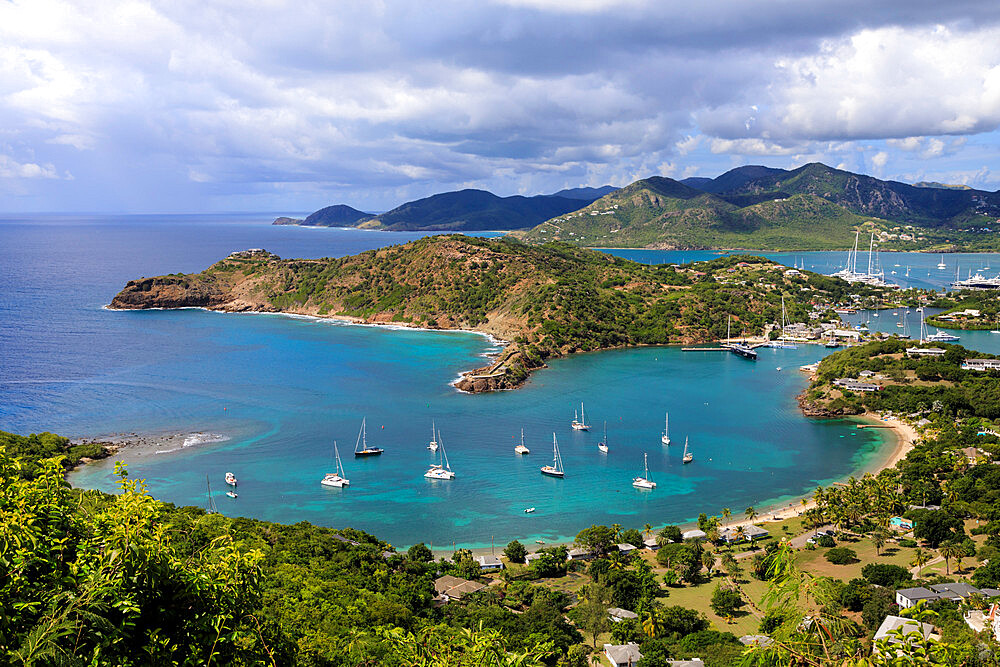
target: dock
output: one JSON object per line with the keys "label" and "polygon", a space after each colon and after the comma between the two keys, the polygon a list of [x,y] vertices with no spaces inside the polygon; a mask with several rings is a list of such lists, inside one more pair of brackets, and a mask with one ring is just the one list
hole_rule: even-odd
{"label": "dock", "polygon": [[683,347],[680,349],[684,352],[692,352],[715,351],[730,351],[731,349],[727,347]]}
{"label": "dock", "polygon": [[893,425],[885,424],[866,424],[862,425],[857,426],[858,429],[873,428],[886,428],[890,429],[893,428]]}

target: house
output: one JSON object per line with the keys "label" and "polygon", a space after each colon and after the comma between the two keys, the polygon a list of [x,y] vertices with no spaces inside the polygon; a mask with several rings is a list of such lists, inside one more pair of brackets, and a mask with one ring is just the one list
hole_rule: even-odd
{"label": "house", "polygon": [[955,582],[951,583],[934,584],[928,587],[939,595],[941,600],[942,599],[960,602],[973,596],[982,596],[983,592],[979,589],[964,582]]}
{"label": "house", "polygon": [[918,601],[923,600],[929,603],[940,599],[940,595],[936,592],[924,587],[917,587],[913,588],[900,589],[896,591],[895,598],[896,603],[901,609],[913,607]]}
{"label": "house", "polygon": [[890,518],[889,523],[890,528],[906,532],[913,529],[913,522],[900,516],[894,516]]}
{"label": "house", "polygon": [[849,378],[838,378],[833,381],[834,385],[849,391],[868,392],[873,392],[882,389],[879,385],[872,384]]}
{"label": "house", "polygon": [[836,338],[840,338],[851,339],[855,341],[860,341],[861,333],[857,331],[851,330],[836,329],[831,332],[831,337]]}
{"label": "house", "polygon": [[772,645],[773,641],[768,635],[745,635],[740,637],[738,641],[747,646],[755,646],[766,647]]}
{"label": "house", "polygon": [[[752,525],[742,526],[743,541],[752,541],[757,539],[761,539],[770,535],[767,531],[757,526]],[[720,540],[730,543],[736,542],[740,539],[738,536],[739,528],[733,527],[729,527],[719,531]]]}
{"label": "house", "polygon": [[704,667],[704,663],[702,659],[698,657],[687,660],[667,660],[666,665],[673,667]]}
{"label": "house", "polygon": [[986,631],[991,632],[996,640],[1000,642],[1000,604],[992,604],[988,610],[969,610],[965,612],[964,617],[965,622],[974,632],[979,633]]}
{"label": "house", "polygon": [[928,603],[943,600],[958,602],[969,599],[974,596],[980,596],[987,599],[1000,596],[1000,590],[988,588],[980,589],[963,582],[933,584],[927,588],[923,587],[910,588],[897,590],[895,595],[896,603],[902,608],[908,608],[914,606],[920,599]]}
{"label": "house", "polygon": [[638,548],[631,544],[617,544],[618,551],[622,554],[629,554]]}
{"label": "house", "polygon": [[633,643],[628,643],[623,645],[604,644],[605,654],[609,661],[612,667],[634,667],[642,657],[637,644]]}
{"label": "house", "polygon": [[528,553],[525,558],[526,563],[530,563],[543,557],[545,555],[540,552],[533,553]]}
{"label": "house", "polygon": [[[887,640],[892,644],[899,644],[903,641],[911,642],[922,641],[931,637],[934,630],[932,625],[897,616],[889,615],[884,620],[874,636],[874,640],[876,644],[873,648],[873,654],[878,656],[879,650],[877,643],[881,640]],[[902,628],[905,639],[901,640],[895,633]]]}
{"label": "house", "polygon": [[619,608],[609,608],[608,611],[609,617],[611,621],[617,623],[627,619],[637,619],[639,615],[631,611]]}
{"label": "house", "polygon": [[981,458],[986,457],[986,452],[978,448],[969,446],[961,449],[961,452],[965,457],[969,465],[975,465]]}
{"label": "house", "polygon": [[682,540],[697,539],[704,539],[708,536],[705,532],[699,529],[693,529],[682,533]]}
{"label": "house", "polygon": [[433,582],[438,599],[445,603],[455,600],[459,600],[468,595],[483,590],[488,587],[480,583],[448,575],[444,575]]}
{"label": "house", "polygon": [[873,377],[877,374],[873,371],[869,370],[863,370],[859,372],[859,377],[864,378],[868,378]]}
{"label": "house", "polygon": [[1000,370],[1000,359],[991,359],[971,358],[969,359],[965,359],[961,367],[962,369],[969,370],[979,371]]}
{"label": "house", "polygon": [[486,572],[497,571],[504,569],[504,565],[500,559],[491,555],[476,556],[476,559],[479,563],[482,570]]}
{"label": "house", "polygon": [[933,347],[927,348],[911,347],[906,349],[906,354],[910,357],[924,357],[928,356],[935,357],[943,356],[946,352],[946,350],[941,348]]}
{"label": "house", "polygon": [[568,551],[567,556],[567,560],[571,561],[578,560],[589,560],[595,557],[594,553],[580,548],[575,548]]}
{"label": "house", "polygon": [[656,539],[657,538],[649,538],[644,541],[644,547],[652,551],[656,551],[661,547]]}

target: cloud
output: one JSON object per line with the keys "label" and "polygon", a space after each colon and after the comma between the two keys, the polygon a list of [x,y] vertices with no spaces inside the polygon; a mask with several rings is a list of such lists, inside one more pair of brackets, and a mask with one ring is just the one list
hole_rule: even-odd
{"label": "cloud", "polygon": [[0,154],[0,179],[56,179],[60,178],[53,165],[49,164],[41,165],[30,162],[21,163],[16,161],[8,156]]}

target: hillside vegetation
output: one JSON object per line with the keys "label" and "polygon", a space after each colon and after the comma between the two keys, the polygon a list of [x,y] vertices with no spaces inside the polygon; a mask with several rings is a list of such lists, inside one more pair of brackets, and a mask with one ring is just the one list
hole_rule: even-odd
{"label": "hillside vegetation", "polygon": [[473,329],[512,342],[496,362],[458,386],[477,391],[515,386],[547,358],[576,352],[635,345],[707,342],[724,337],[729,314],[733,315],[733,333],[761,334],[766,324],[781,321],[780,298],[784,293],[790,321],[805,321],[810,300],[835,302],[858,290],[839,280],[810,273],[785,277],[784,266],[759,257],[729,257],[683,267],[645,265],[565,244],[529,245],[510,239],[483,239],[456,235],[427,237],[412,242],[337,259],[284,260],[267,253],[236,253],[198,274],[164,276],[132,281],[112,300],[111,307],[126,309],[196,306],[229,311],[263,311],[346,317],[369,323],[397,323],[447,329]]}

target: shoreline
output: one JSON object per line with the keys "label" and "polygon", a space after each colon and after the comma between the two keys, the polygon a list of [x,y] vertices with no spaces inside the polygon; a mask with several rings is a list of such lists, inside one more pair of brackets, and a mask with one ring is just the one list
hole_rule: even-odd
{"label": "shoreline", "polygon": [[224,443],[232,440],[232,435],[208,430],[191,430],[182,432],[174,431],[142,433],[138,432],[118,433],[96,436],[82,436],[69,439],[72,445],[95,443],[105,447],[108,455],[98,458],[83,458],[74,466],[66,471],[67,479],[87,466],[98,462],[111,460],[128,464],[140,457],[175,453],[205,445]]}

